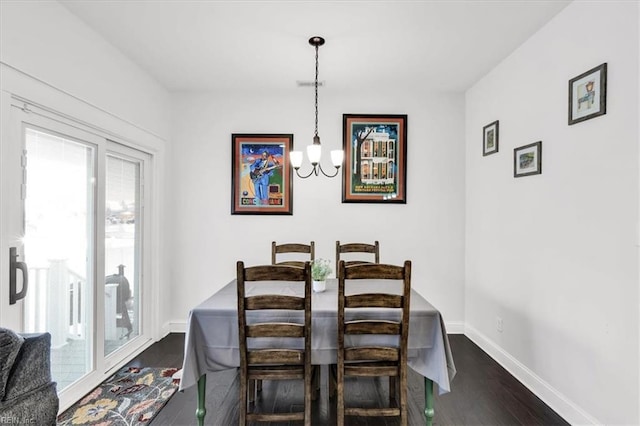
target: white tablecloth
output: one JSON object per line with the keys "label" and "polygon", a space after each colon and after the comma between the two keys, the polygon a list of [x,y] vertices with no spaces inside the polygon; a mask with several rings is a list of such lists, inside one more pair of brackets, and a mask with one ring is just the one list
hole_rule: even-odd
{"label": "white tablecloth", "polygon": [[[211,372],[239,367],[236,279],[235,279],[190,312],[186,332],[185,352],[180,391],[196,384],[201,375]],[[409,365],[413,370],[437,383],[441,394],[450,391],[450,382],[456,372],[444,324],[439,311],[412,289],[410,311],[409,342]],[[312,294],[312,364],[337,364],[337,280],[327,280],[326,292]],[[301,284],[282,282],[248,283],[246,294],[251,295],[260,292],[274,294],[302,294]],[[279,321],[300,321],[302,315],[292,317],[282,311],[269,311],[270,321],[277,317]],[[358,281],[350,284],[375,292],[375,286],[383,284],[375,281]],[[389,318],[389,310],[374,308],[369,314],[374,318]],[[260,319],[251,313],[247,315],[249,322]]]}

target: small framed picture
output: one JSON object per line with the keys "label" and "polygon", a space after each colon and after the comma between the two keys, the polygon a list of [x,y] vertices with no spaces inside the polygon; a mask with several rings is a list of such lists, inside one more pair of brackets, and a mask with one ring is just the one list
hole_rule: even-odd
{"label": "small framed picture", "polygon": [[514,149],[514,177],[520,177],[538,174],[542,173],[541,163],[542,147],[542,142],[540,141],[520,147]]}
{"label": "small framed picture", "polygon": [[289,154],[293,147],[293,134],[232,134],[232,197],[231,214],[272,215],[291,215],[293,206],[292,175],[292,170],[290,165]]}
{"label": "small framed picture", "polygon": [[497,153],[499,148],[499,121],[495,121],[483,127],[483,157],[491,154]]}
{"label": "small framed picture", "polygon": [[568,124],[571,125],[602,115],[606,114],[607,62],[595,67],[569,81],[569,111]]}

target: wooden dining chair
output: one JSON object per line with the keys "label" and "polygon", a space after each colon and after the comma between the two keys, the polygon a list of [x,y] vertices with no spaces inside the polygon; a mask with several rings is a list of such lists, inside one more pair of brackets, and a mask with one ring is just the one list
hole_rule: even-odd
{"label": "wooden dining chair", "polygon": [[337,269],[341,258],[341,254],[350,253],[361,253],[365,254],[366,259],[353,259],[351,255],[348,259],[344,259],[346,266],[361,263],[380,263],[379,246],[379,242],[375,240],[374,244],[362,243],[349,243],[341,244],[340,241],[336,241],[336,267]]}
{"label": "wooden dining chair", "polygon": [[[380,264],[359,264],[346,267],[346,262],[340,261],[338,273],[338,344],[337,387],[337,421],[339,426],[344,426],[346,416],[400,416],[400,425],[407,426],[407,350],[411,285],[411,261],[405,261],[403,266]],[[350,377],[380,377],[397,378],[399,398],[390,394],[389,407],[345,407],[345,378]],[[378,287],[374,290],[354,290],[355,282],[366,279],[389,280],[389,284]],[[385,319],[372,319],[370,308],[386,308],[394,312],[395,316],[387,316],[385,310]],[[388,345],[377,339],[375,345],[364,343],[358,340],[371,338],[366,335],[385,335],[390,338]],[[393,285],[402,286],[401,291],[391,292]],[[362,316],[363,308],[368,310],[368,316]]]}
{"label": "wooden dining chair", "polygon": [[[311,360],[311,262],[305,262],[302,268],[280,265],[266,265],[245,267],[243,261],[237,261],[237,287],[240,366],[240,380],[239,425],[245,426],[248,421],[284,422],[303,420],[305,426],[311,426],[312,369]],[[253,400],[255,388],[249,383],[264,380],[290,380],[301,379],[304,385],[304,411],[280,413],[249,412],[249,400]],[[246,289],[250,284],[255,290],[265,281],[284,281],[299,284],[302,288],[301,295],[265,294],[257,289],[256,294],[247,294]],[[300,315],[300,322],[283,322],[267,321],[268,315],[264,315],[266,310],[278,310],[283,312],[278,318],[295,318],[295,311]],[[269,347],[264,349],[253,349],[248,346],[248,338],[259,347]],[[293,341],[303,341],[300,345],[294,346]],[[273,340],[264,344],[264,338]]]}
{"label": "wooden dining chair", "polygon": [[[335,266],[337,272],[341,258],[341,254],[348,254],[344,260],[347,267],[355,264],[370,263],[380,263],[379,246],[379,242],[375,240],[374,244],[364,243],[347,243],[341,244],[340,241],[336,241],[336,259]],[[335,395],[335,391],[337,378],[336,374],[336,364],[329,365],[329,394],[331,398]],[[390,391],[392,391],[396,383],[390,380]]]}
{"label": "wooden dining chair", "polygon": [[[292,243],[277,244],[274,240],[272,243],[272,258],[271,265],[283,265],[303,267],[306,260],[312,261],[315,260],[315,242],[311,240],[310,244]],[[288,255],[295,254],[297,253],[309,254],[309,258],[304,260],[291,260]],[[282,256],[276,256],[279,255],[285,255],[287,260],[277,262],[278,257],[282,258]]]}

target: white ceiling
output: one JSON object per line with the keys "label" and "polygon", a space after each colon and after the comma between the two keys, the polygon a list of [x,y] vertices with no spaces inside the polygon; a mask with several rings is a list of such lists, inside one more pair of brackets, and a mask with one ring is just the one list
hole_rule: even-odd
{"label": "white ceiling", "polygon": [[314,48],[307,43],[312,35],[321,35],[327,43],[319,49],[320,80],[333,89],[372,90],[383,85],[393,88],[432,91],[465,91],[566,6],[570,1],[551,0],[383,1],[271,1],[61,0],[65,6],[170,91],[237,90],[283,90],[296,87],[296,81],[314,81]]}

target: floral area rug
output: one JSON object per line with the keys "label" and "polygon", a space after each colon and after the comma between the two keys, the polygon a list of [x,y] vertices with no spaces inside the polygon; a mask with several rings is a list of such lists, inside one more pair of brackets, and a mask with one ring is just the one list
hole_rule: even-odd
{"label": "floral area rug", "polygon": [[179,385],[179,380],[172,377],[180,369],[174,368],[142,368],[128,367],[121,370],[112,376],[74,405],[58,416],[57,425],[61,425],[128,426],[148,424],[176,391]]}

